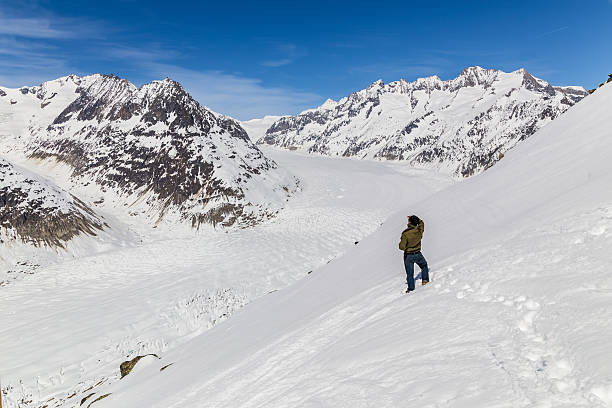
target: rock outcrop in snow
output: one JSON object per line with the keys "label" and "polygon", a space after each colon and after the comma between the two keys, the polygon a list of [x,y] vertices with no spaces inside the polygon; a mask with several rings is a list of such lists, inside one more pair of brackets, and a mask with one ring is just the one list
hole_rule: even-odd
{"label": "rock outcrop in snow", "polygon": [[104,222],[82,201],[60,189],[52,183],[13,165],[4,159],[0,158],[0,245],[9,242],[19,241],[38,246],[44,244],[50,247],[64,247],[65,243],[77,235],[84,234],[95,236],[97,232],[104,228]]}
{"label": "rock outcrop in snow", "polygon": [[318,108],[306,111],[296,116],[284,117],[274,123],[259,142],[284,147],[302,148],[312,153],[353,157],[407,161],[417,167],[436,168],[465,177],[481,172],[501,158],[501,154],[530,136],[588,94],[582,87],[555,87],[521,69],[510,73],[478,67],[468,67],[455,79],[443,81],[436,76],[417,79],[414,83],[402,80],[385,84],[380,80],[373,83],[366,89],[354,93],[336,102],[329,100]]}
{"label": "rock outcrop in snow", "polygon": [[196,227],[203,223],[230,225],[248,225],[271,216],[281,208],[290,192],[296,189],[297,181],[281,170],[250,141],[246,133],[235,120],[215,113],[200,105],[177,82],[167,79],[150,83],[138,88],[126,80],[110,75],[93,75],[85,77],[70,76],[35,87],[3,91],[7,94],[2,100],[15,94],[17,103],[13,105],[1,104],[2,113],[11,131],[9,135],[25,147],[24,153],[31,159],[52,160],[70,165],[73,169],[72,179],[84,185],[93,181],[105,192],[111,192],[120,198],[120,204],[138,207],[157,221],[171,215]]}

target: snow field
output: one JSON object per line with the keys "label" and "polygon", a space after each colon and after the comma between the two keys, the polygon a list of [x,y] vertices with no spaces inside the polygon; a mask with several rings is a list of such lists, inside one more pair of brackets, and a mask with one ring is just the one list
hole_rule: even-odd
{"label": "snow field", "polygon": [[612,86],[603,87],[506,155],[502,162],[486,172],[411,205],[409,211],[425,219],[424,251],[432,270],[432,282],[409,295],[402,294],[403,268],[397,242],[405,221],[406,210],[393,214],[381,227],[348,252],[293,285],[252,302],[229,320],[165,354],[163,364],[174,363],[167,371],[140,376],[99,389],[99,393],[112,392],[98,407],[276,407],[297,406],[320,407],[602,407],[611,406],[612,367],[609,363],[612,347],[609,341],[612,306],[610,264],[612,194],[609,179],[612,144],[609,108],[612,104]]}
{"label": "snow field", "polygon": [[[586,214],[569,214],[580,221],[568,228],[565,218],[550,222],[546,227],[520,231],[520,239],[514,234],[432,264],[432,283],[409,295],[402,295],[401,253],[393,263],[394,270],[382,275],[394,275],[338,303],[318,316],[317,297],[307,301],[316,311],[306,311],[306,324],[292,323],[290,317],[283,323],[270,323],[277,327],[285,325],[278,337],[266,334],[267,345],[236,358],[223,351],[223,357],[200,357],[194,365],[207,368],[188,390],[173,393],[183,397],[163,400],[166,406],[277,407],[297,406],[318,407],[420,406],[425,407],[604,407],[611,402],[605,394],[611,372],[606,358],[611,349],[601,336],[611,314],[612,278],[609,273],[610,255],[605,251],[612,243],[612,233],[592,235],[602,229],[612,230],[612,201],[609,207],[596,209]],[[277,299],[277,303],[292,305],[292,298],[313,296],[303,287]],[[262,336],[258,320],[241,334],[251,337],[244,345]],[[206,341],[193,344],[187,353],[193,358],[200,347],[209,350],[222,345]],[[186,362],[178,360],[173,369],[182,381],[197,373],[182,372]],[[319,270],[313,276],[321,276],[318,283],[332,283],[323,276],[335,272]],[[158,386],[172,388],[177,385],[160,376]],[[210,366],[223,365],[226,359],[235,360],[224,369],[216,371]],[[180,356],[175,349],[161,364],[166,364]],[[575,259],[592,260],[576,271]],[[106,406],[125,406],[121,399],[114,399]],[[574,241],[588,238],[588,246],[575,246]],[[227,330],[232,331],[245,322],[238,321]],[[344,286],[353,288],[353,282],[347,281]]]}
{"label": "snow field", "polygon": [[[12,311],[0,317],[4,337],[0,341],[3,352],[3,387],[10,388],[4,403],[10,408],[19,406],[19,400],[34,401],[22,406],[39,406],[41,401],[54,398],[48,406],[74,406],[83,397],[66,398],[93,385],[118,381],[118,367],[121,362],[137,355],[155,353],[161,356],[226,319],[250,301],[287,286],[354,247],[356,242],[376,230],[389,212],[411,201],[421,199],[452,182],[431,172],[414,171],[405,166],[311,157],[270,149],[266,154],[301,178],[303,191],[287,203],[288,207],[274,219],[253,229],[205,230],[195,234],[162,222],[157,229],[146,227],[141,217],[132,217],[105,204],[97,208],[111,224],[111,233],[126,240],[103,250],[93,250],[86,256],[64,259],[58,257],[52,264],[41,262],[34,272],[10,283],[1,290],[0,309]],[[67,182],[61,170],[44,167],[62,185]],[[97,198],[94,190],[81,189],[78,195],[94,202]]]}

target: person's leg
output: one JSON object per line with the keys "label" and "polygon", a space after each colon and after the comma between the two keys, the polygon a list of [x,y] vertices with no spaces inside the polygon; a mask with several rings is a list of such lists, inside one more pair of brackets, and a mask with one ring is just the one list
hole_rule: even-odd
{"label": "person's leg", "polygon": [[426,260],[422,254],[418,254],[417,259],[415,259],[415,261],[421,270],[422,283],[423,282],[429,282],[429,272],[428,265]]}
{"label": "person's leg", "polygon": [[404,262],[406,273],[407,279],[406,277],[406,282],[408,286],[408,290],[414,290],[415,288],[414,273],[414,262],[413,255],[408,254],[404,254]]}

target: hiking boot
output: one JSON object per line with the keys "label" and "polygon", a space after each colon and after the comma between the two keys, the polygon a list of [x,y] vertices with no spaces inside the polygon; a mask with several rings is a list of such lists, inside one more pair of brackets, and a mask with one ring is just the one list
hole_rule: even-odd
{"label": "hiking boot", "polygon": [[428,284],[430,282],[428,281],[422,281],[422,286],[424,286]]}
{"label": "hiking boot", "polygon": [[405,293],[407,294],[415,290],[413,289],[406,289]]}

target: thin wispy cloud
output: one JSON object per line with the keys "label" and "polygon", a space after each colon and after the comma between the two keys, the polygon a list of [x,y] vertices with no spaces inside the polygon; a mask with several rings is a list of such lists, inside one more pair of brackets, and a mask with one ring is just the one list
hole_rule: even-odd
{"label": "thin wispy cloud", "polygon": [[134,48],[123,46],[111,46],[103,51],[106,58],[128,61],[133,70],[139,72],[143,82],[168,77],[181,83],[185,89],[199,102],[217,112],[243,120],[261,117],[270,114],[294,114],[321,103],[324,97],[312,92],[305,92],[285,87],[276,87],[268,86],[260,79],[224,72],[220,70],[199,70],[182,66],[174,62],[181,57],[180,53],[172,49],[152,45],[141,48]]}
{"label": "thin wispy cloud", "polygon": [[110,59],[132,61],[136,63],[141,62],[149,62],[174,59],[180,56],[179,52],[173,49],[155,44],[149,44],[145,47],[137,48],[127,46],[119,44],[108,43],[101,51],[104,56]]}
{"label": "thin wispy cloud", "polygon": [[287,65],[293,62],[294,60],[289,58],[285,58],[285,59],[276,60],[264,61],[259,64],[266,67],[278,67],[282,66]]}
{"label": "thin wispy cloud", "polygon": [[9,87],[16,87],[37,85],[46,80],[52,79],[71,72],[67,60],[61,54],[55,46],[28,39],[8,37],[0,35],[0,84]]}
{"label": "thin wispy cloud", "polygon": [[[540,38],[542,37],[551,35],[569,29],[569,26],[563,26],[540,34],[535,37],[536,38]],[[611,1],[612,3],[612,0],[608,0]]]}
{"label": "thin wispy cloud", "polygon": [[[110,32],[119,31],[107,25],[102,29],[102,24],[74,18],[69,19],[47,13],[40,13],[45,17],[37,18],[8,16],[0,13],[0,82],[1,86],[15,87],[35,85],[70,73],[85,74],[95,73],[73,65],[72,61],[86,62],[90,66],[96,66],[101,61],[107,61],[104,65],[116,66],[115,72],[132,73],[126,78],[138,84],[169,76],[178,81],[201,103],[218,112],[242,119],[249,119],[270,114],[293,114],[318,104],[324,99],[315,93],[267,85],[260,79],[212,69],[199,70],[191,66],[182,65],[190,58],[181,52],[159,43],[144,43],[137,47],[108,40]],[[306,53],[293,44],[287,43],[270,42],[270,47],[280,58],[263,61],[261,65],[269,67],[280,67],[289,64]],[[82,41],[87,41],[87,46],[72,47]]]}
{"label": "thin wispy cloud", "polygon": [[168,63],[150,61],[141,63],[141,68],[145,69],[151,77],[160,78],[167,76],[181,83],[186,90],[198,101],[215,111],[243,120],[261,117],[271,114],[294,114],[321,103],[324,98],[315,93],[296,90],[285,87],[274,87],[266,86],[262,80],[213,70],[200,71],[183,67]]}
{"label": "thin wispy cloud", "polygon": [[50,21],[46,19],[30,18],[11,18],[1,15],[0,16],[0,34],[30,38],[43,38],[47,39],[52,38],[68,38],[72,36],[71,32],[58,29],[52,27]]}
{"label": "thin wispy cloud", "polygon": [[374,75],[382,75],[388,77],[392,77],[396,79],[405,78],[409,78],[415,76],[427,76],[439,73],[442,69],[441,65],[433,64],[426,64],[404,63],[375,63],[356,66],[349,69],[348,73],[354,73],[358,72],[371,74]]}
{"label": "thin wispy cloud", "polygon": [[221,72],[191,72],[183,70],[177,70],[174,74],[194,96],[198,101],[202,101],[214,110],[243,120],[262,117],[271,113],[283,115],[298,113],[321,103],[324,98],[315,93],[298,91],[283,87],[268,87],[259,79],[241,77]]}
{"label": "thin wispy cloud", "polygon": [[280,57],[262,61],[258,64],[262,66],[275,68],[291,64],[296,60],[307,55],[306,51],[299,48],[294,44],[290,43],[281,43],[274,41],[266,40],[272,50],[273,54],[279,55]]}
{"label": "thin wispy cloud", "polygon": [[67,18],[51,15],[44,17],[22,17],[10,16],[5,13],[0,12],[0,36],[7,36],[24,38],[53,40],[70,39],[99,38],[103,30],[107,32],[112,28],[107,26],[103,28],[103,24],[87,19]]}
{"label": "thin wispy cloud", "polygon": [[367,64],[363,64],[349,68],[348,73],[350,74],[359,73],[366,74],[373,79],[380,78],[386,81],[394,81],[402,78],[408,80],[413,80],[418,77],[422,77],[434,75],[439,75],[445,72],[447,68],[451,63],[447,58],[440,56],[430,55],[418,60],[414,59],[406,59],[382,61]]}
{"label": "thin wispy cloud", "polygon": [[[72,73],[79,73],[78,68],[70,63],[71,57],[83,55],[74,45],[84,41],[89,41],[92,46],[107,33],[115,31],[108,24],[103,31],[101,23],[90,19],[68,18],[58,16],[40,9],[30,10],[31,14],[35,14],[39,17],[24,17],[18,14],[9,14],[7,8],[0,12],[0,82],[3,86],[14,87],[37,85],[42,82]],[[21,13],[27,12],[23,9]]]}

